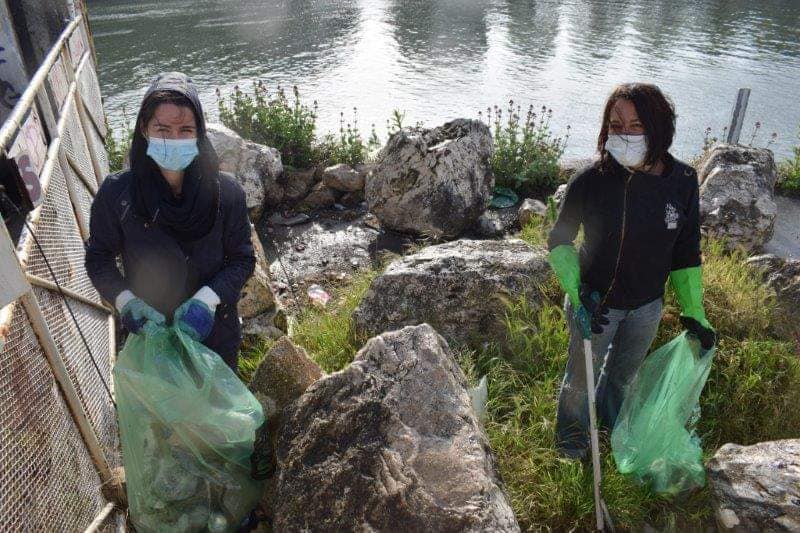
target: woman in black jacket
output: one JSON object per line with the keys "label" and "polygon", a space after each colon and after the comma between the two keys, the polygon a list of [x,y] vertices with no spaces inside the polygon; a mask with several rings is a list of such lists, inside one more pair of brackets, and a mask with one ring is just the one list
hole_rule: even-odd
{"label": "woman in black jacket", "polygon": [[[137,119],[130,151],[131,169],[106,177],[92,203],[89,239],[85,261],[87,271],[94,285],[103,297],[114,304],[126,329],[137,333],[147,321],[172,323],[219,354],[232,369],[236,369],[241,336],[237,305],[243,285],[253,272],[255,261],[244,191],[231,175],[219,171],[217,156],[207,136],[203,112],[194,83],[182,73],[168,72],[158,76],[145,94]],[[122,258],[122,273],[117,266],[117,256]]]}
{"label": "woman in black jacket", "polygon": [[[606,102],[597,144],[598,161],[578,172],[570,181],[557,220],[548,237],[549,260],[565,292],[565,312],[570,331],[569,358],[559,397],[556,427],[558,449],[567,457],[583,457],[589,447],[587,393],[582,339],[590,339],[595,360],[596,399],[599,418],[609,429],[613,427],[627,388],[654,339],[660,322],[665,283],[669,280],[682,310],[681,320],[686,328],[700,339],[704,350],[715,344],[715,334],[704,313],[702,295],[698,177],[693,168],[669,154],[675,131],[675,112],[672,104],[655,85],[634,83],[617,86]],[[573,246],[580,227],[585,235],[579,251]]]}

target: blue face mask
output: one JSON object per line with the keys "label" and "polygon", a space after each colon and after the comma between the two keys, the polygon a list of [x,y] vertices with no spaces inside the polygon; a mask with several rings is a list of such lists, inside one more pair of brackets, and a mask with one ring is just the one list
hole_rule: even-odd
{"label": "blue face mask", "polygon": [[194,159],[198,155],[197,138],[181,139],[167,139],[155,137],[148,137],[147,155],[150,157],[161,167],[168,170],[177,171],[185,169]]}

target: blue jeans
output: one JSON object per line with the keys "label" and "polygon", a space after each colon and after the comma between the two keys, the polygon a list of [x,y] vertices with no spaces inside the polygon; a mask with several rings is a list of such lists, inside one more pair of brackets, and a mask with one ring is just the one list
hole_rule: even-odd
{"label": "blue jeans", "polygon": [[[593,334],[591,339],[594,363],[596,402],[599,423],[609,429],[613,428],[627,388],[645,357],[656,334],[661,317],[663,302],[661,298],[632,310],[610,309],[607,315],[609,322],[600,334]],[[556,446],[562,454],[572,457],[584,457],[589,446],[589,422],[585,362],[583,350],[583,340],[578,323],[574,320],[573,307],[569,298],[565,298],[565,313],[570,333],[568,362],[559,395],[556,425]]]}

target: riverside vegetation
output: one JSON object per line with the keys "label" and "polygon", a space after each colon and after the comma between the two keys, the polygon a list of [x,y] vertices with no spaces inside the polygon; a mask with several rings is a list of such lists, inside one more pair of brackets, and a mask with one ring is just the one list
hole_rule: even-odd
{"label": "riverside vegetation", "polygon": [[[303,103],[297,86],[292,87],[291,99],[280,85],[272,94],[263,82],[256,81],[250,94],[237,86],[227,98],[217,89],[219,119],[222,123],[246,139],[275,148],[281,153],[283,164],[291,168],[306,168],[319,165],[326,166],[344,163],[352,166],[369,161],[382,143],[372,123],[369,136],[365,138],[358,125],[358,109],[354,107],[351,121],[346,121],[344,111],[340,112],[339,134],[329,133],[317,136],[317,101],[309,105]],[[480,110],[477,116],[491,127],[494,146],[492,168],[497,186],[511,188],[521,196],[545,198],[570,177],[562,174],[559,165],[569,139],[570,126],[566,125],[566,133],[563,137],[554,135],[551,125],[553,110],[543,106],[536,112],[531,104],[522,117],[522,107],[510,99],[505,110],[497,105],[487,107],[485,116]],[[776,191],[790,195],[800,195],[800,142],[792,148],[793,156],[778,164],[779,175]],[[128,123],[118,133],[109,129],[106,141],[111,172],[122,170],[133,132]],[[407,126],[404,113],[396,109],[386,121],[386,129],[391,134]],[[708,127],[704,133],[701,151],[705,151],[718,140]],[[756,121],[749,139],[749,146],[753,145],[760,132],[761,124]],[[775,142],[777,134],[773,133],[764,147],[768,148]],[[423,122],[416,122],[415,127],[421,127]],[[726,136],[724,128],[719,139]]]}

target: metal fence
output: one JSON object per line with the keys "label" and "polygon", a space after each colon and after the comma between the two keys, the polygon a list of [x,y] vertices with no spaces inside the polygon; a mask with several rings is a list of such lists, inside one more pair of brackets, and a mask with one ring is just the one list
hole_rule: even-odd
{"label": "metal fence", "polygon": [[[28,224],[14,249],[0,247],[0,254],[12,255],[25,283],[24,293],[0,310],[0,332],[5,332],[6,343],[0,351],[0,531],[81,531],[89,527],[107,530],[124,528],[124,506],[117,476],[121,462],[115,407],[106,387],[111,390],[111,370],[115,356],[114,322],[112,310],[91,285],[84,268],[84,241],[88,236],[89,209],[99,184],[109,171],[104,139],[107,133],[94,61],[90,49],[85,21],[78,15],[64,30],[0,131],[0,149],[6,157],[15,159],[22,170],[36,175],[41,191],[36,208],[28,215]],[[4,225],[0,221],[0,236],[9,241]]]}

